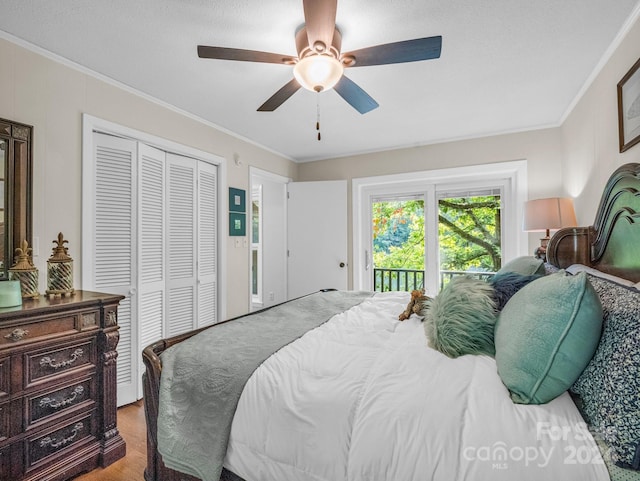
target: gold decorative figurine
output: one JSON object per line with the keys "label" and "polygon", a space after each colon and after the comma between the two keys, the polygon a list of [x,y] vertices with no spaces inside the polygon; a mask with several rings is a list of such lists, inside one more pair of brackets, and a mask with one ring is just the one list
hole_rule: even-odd
{"label": "gold decorative figurine", "polygon": [[47,269],[48,277],[46,294],[51,298],[58,297],[69,297],[74,294],[73,283],[73,260],[68,254],[68,248],[63,245],[69,242],[64,239],[63,233],[59,232],[57,240],[52,241],[56,245],[51,256],[47,261]]}
{"label": "gold decorative figurine", "polygon": [[15,249],[16,259],[15,263],[9,270],[9,279],[20,281],[21,295],[23,299],[39,297],[38,286],[38,270],[33,263],[31,255],[33,249],[28,246],[28,241],[23,240],[20,246]]}

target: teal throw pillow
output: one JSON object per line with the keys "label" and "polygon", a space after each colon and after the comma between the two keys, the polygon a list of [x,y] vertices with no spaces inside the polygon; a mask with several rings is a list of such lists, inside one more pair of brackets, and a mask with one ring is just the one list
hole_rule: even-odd
{"label": "teal throw pillow", "polygon": [[584,273],[569,277],[563,273],[556,273],[538,279],[526,285],[509,300],[499,315],[495,331],[496,361],[499,375],[510,392],[513,402],[525,404],[544,404],[566,391],[580,375],[591,359],[600,339],[603,315],[600,300]]}
{"label": "teal throw pillow", "polygon": [[543,260],[530,256],[520,256],[508,262],[497,271],[496,275],[511,272],[523,275],[545,275],[545,269]]}
{"label": "teal throw pillow", "polygon": [[487,282],[466,277],[454,277],[436,297],[432,299],[428,306],[423,312],[425,333],[427,337],[429,346],[452,358],[467,354],[494,354],[494,345],[493,340],[496,317],[496,309],[493,297],[493,288]]}

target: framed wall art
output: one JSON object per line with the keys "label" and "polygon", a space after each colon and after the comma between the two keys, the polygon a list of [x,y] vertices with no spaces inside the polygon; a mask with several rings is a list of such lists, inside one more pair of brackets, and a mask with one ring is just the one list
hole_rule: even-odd
{"label": "framed wall art", "polygon": [[229,236],[246,236],[246,194],[245,190],[229,187]]}
{"label": "framed wall art", "polygon": [[229,212],[240,212],[244,213],[246,210],[246,194],[245,190],[229,187]]}
{"label": "framed wall art", "polygon": [[620,152],[623,152],[640,142],[640,58],[617,84],[618,108],[619,140]]}
{"label": "framed wall art", "polygon": [[229,215],[229,236],[246,236],[246,213],[230,212]]}

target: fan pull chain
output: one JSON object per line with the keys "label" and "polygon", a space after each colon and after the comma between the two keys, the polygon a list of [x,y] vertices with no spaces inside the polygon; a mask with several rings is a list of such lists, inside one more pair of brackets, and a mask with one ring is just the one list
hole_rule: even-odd
{"label": "fan pull chain", "polygon": [[316,129],[318,132],[317,136],[317,140],[320,141],[321,140],[320,125],[320,113],[319,96],[319,92],[317,95],[317,114]]}

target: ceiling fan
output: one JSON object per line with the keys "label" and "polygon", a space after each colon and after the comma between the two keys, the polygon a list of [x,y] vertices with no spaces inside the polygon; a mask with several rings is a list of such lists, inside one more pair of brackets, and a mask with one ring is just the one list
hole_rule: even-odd
{"label": "ceiling fan", "polygon": [[436,36],[402,41],[369,47],[344,53],[341,52],[341,34],[335,24],[337,0],[303,0],[305,23],[296,33],[295,38],[298,57],[260,51],[198,45],[198,57],[203,58],[257,62],[293,65],[294,78],[280,89],[256,110],[261,111],[274,111],[302,87],[312,91],[320,92],[334,88],[339,95],[362,115],[378,107],[378,103],[354,82],[343,74],[345,68],[401,63],[440,58],[442,37]]}

